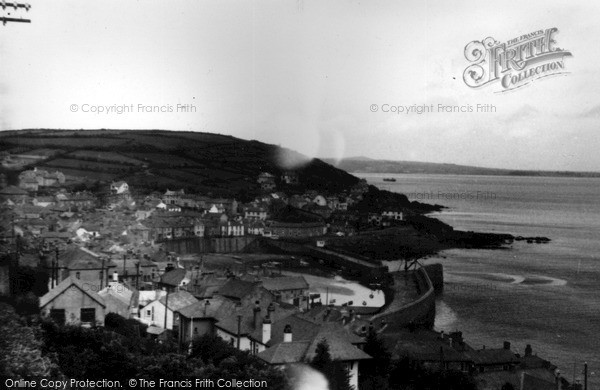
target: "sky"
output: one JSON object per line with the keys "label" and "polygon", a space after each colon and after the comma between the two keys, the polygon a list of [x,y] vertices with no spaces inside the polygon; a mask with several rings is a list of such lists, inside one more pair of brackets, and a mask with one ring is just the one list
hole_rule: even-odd
{"label": "sky", "polygon": [[[290,0],[266,1],[190,0],[162,1],[30,0],[31,11],[0,10],[1,15],[31,18],[32,24],[10,23],[0,27],[0,130],[39,128],[95,129],[167,129],[218,133],[285,146],[312,157],[341,157],[360,156],[381,159],[451,163],[501,168],[600,171],[600,44],[600,2],[591,1],[378,1]],[[478,88],[467,87],[462,74],[470,63],[465,57],[465,45],[491,37],[502,43],[528,33],[556,27],[555,45],[573,54],[564,58],[564,74],[541,78],[521,88],[502,92],[499,83]],[[433,105],[434,112],[391,112],[393,107]],[[474,112],[440,112],[439,105],[473,108]],[[493,105],[496,112],[476,112],[477,105]]]}

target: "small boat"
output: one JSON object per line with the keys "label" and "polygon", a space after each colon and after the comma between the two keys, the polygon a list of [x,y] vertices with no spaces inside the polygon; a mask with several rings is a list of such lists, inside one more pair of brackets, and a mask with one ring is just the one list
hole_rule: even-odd
{"label": "small boat", "polygon": [[388,182],[396,182],[396,179],[394,178],[383,178],[383,181]]}

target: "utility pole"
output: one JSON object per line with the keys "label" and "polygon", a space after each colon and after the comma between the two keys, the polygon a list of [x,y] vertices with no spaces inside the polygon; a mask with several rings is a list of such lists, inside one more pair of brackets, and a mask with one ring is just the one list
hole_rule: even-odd
{"label": "utility pole", "polygon": [[240,350],[241,340],[241,322],[242,316],[243,315],[239,314],[237,316],[237,349]]}
{"label": "utility pole", "polygon": [[140,265],[141,259],[138,259],[137,266],[136,264],[137,269],[136,278],[136,289],[139,290],[139,285],[140,269]]}
{"label": "utility pole", "polygon": [[[8,8],[13,8],[14,12],[21,8],[26,10],[28,12],[31,7],[30,4],[14,2],[6,2],[2,0],[0,3],[0,6],[4,12]],[[0,16],[0,20],[4,26],[9,22],[26,23],[31,23],[31,19],[18,18],[12,17],[10,11],[6,16],[4,15]]]}
{"label": "utility pole", "polygon": [[102,267],[100,277],[100,289],[102,290],[104,287],[104,275],[105,263],[105,259],[103,256],[102,261]]}
{"label": "utility pole", "polygon": [[167,330],[168,326],[167,327],[168,315],[167,317],[168,311],[168,303],[169,289],[167,285],[166,287],[166,291],[165,308],[164,325],[164,329]]}
{"label": "utility pole", "polygon": [[55,254],[54,259],[52,263],[52,273],[51,271],[52,277],[52,288],[54,288],[58,283],[58,277],[59,257],[59,250],[57,245],[55,248]]}
{"label": "utility pole", "polygon": [[588,390],[588,365],[586,361],[584,364],[584,390]]}
{"label": "utility pole", "polygon": [[126,280],[125,279],[126,273],[127,275],[126,267],[127,255],[124,254],[123,257],[123,272],[122,281]]}

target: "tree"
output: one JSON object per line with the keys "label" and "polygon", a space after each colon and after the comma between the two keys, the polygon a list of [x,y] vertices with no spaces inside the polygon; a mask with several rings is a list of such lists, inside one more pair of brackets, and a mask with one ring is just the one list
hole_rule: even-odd
{"label": "tree", "polygon": [[364,390],[376,389],[381,390],[389,388],[389,371],[391,363],[391,356],[381,339],[373,327],[369,327],[364,348],[364,352],[371,356],[373,359],[362,362],[360,366],[360,388]]}
{"label": "tree", "polygon": [[326,339],[322,339],[317,345],[316,354],[310,364],[314,368],[322,373],[328,379],[331,390],[352,390],[353,388],[350,384],[350,374],[346,366],[341,362],[337,361],[333,361],[329,350],[329,346]]}
{"label": "tree", "polygon": [[320,371],[324,374],[327,374],[326,371],[330,366],[332,362],[331,356],[329,350],[329,346],[326,339],[322,339],[317,345],[316,350],[316,354],[311,363],[312,367]]}
{"label": "tree", "polygon": [[60,377],[61,375],[57,366],[46,356],[41,351],[41,344],[35,337],[35,329],[24,324],[19,318],[10,305],[0,303],[0,334],[3,334],[0,338],[0,377],[4,378],[9,377],[16,380],[21,378],[26,379],[37,377],[45,377],[49,376]]}
{"label": "tree", "polygon": [[507,382],[502,386],[501,390],[515,390],[513,385],[511,383]]}

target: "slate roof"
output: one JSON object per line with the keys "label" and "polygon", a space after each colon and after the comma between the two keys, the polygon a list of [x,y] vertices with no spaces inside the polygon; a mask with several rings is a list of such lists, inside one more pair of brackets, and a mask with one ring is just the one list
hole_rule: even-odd
{"label": "slate roof", "polygon": [[0,195],[27,195],[28,193],[27,191],[15,186],[8,186],[0,190]]}
{"label": "slate roof", "polygon": [[[293,340],[302,341],[309,341],[319,333],[320,326],[318,323],[294,314],[283,318],[273,322],[271,326],[271,337],[267,345],[270,346],[283,342],[283,332],[286,325],[290,325],[293,331]],[[253,330],[249,337],[260,342],[262,339],[262,328]]]}
{"label": "slate roof", "polygon": [[123,303],[129,306],[132,301],[132,297],[134,296],[134,292],[129,289],[120,283],[114,282],[109,282],[108,286],[98,292],[98,295],[104,298],[110,296],[111,296]]}
{"label": "slate roof", "polygon": [[284,276],[282,277],[266,278],[262,280],[263,284],[263,287],[270,291],[282,291],[289,290],[308,289],[309,285],[306,280],[303,276]]}
{"label": "slate roof", "polygon": [[[395,333],[383,333],[382,336],[384,343],[394,358],[405,355],[409,355],[413,359],[423,361],[440,361],[442,353],[445,361],[464,362],[472,362],[473,358],[467,353],[471,351],[460,350],[449,345],[448,339],[442,340],[439,333],[428,330],[419,330],[412,332],[407,330]],[[464,348],[470,348],[466,344]]]}
{"label": "slate roof", "polygon": [[[198,301],[193,295],[186,291],[181,290],[174,293],[169,293],[168,298],[167,307],[173,311],[177,311]],[[164,305],[167,300],[167,296],[160,298],[159,302]]]}
{"label": "slate roof", "polygon": [[185,278],[187,271],[181,268],[177,268],[163,274],[160,278],[160,283],[171,286],[179,286],[182,281]]}
{"label": "slate roof", "polygon": [[[341,361],[351,361],[368,359],[372,358],[354,345],[364,343],[364,339],[351,333],[339,323],[324,323],[315,321],[298,314],[273,320],[271,328],[271,338],[267,345],[267,349],[256,356],[271,364],[281,364],[311,361],[314,357],[318,343],[323,339],[327,340],[332,358]],[[284,342],[284,329],[289,325],[292,330],[292,342]],[[262,329],[257,329],[249,337],[260,342],[262,335]]]}
{"label": "slate roof", "polygon": [[[238,324],[237,316],[241,314],[240,333],[243,335],[248,335],[255,331],[254,320],[254,305],[244,306],[240,306],[235,302],[229,299],[225,299],[219,310],[214,314],[218,322],[217,326],[231,334],[237,334]],[[274,311],[270,313],[273,323],[298,311],[296,308],[289,308],[273,302]],[[259,328],[262,329],[262,319],[267,313],[269,302],[260,302],[258,306],[262,309],[259,314],[261,318]]]}
{"label": "slate roof", "polygon": [[260,286],[260,282],[251,282],[238,279],[231,279],[220,288],[218,292],[221,295],[233,299],[240,300],[245,297],[252,294],[256,288]]}
{"label": "slate roof", "polygon": [[303,362],[307,351],[310,346],[310,341],[298,341],[296,342],[292,342],[280,343],[257,354],[259,358],[271,364],[285,364]]}
{"label": "slate roof", "polygon": [[312,361],[316,355],[316,350],[317,346],[322,339],[326,339],[329,346],[329,351],[333,360],[344,361],[364,360],[372,358],[367,354],[348,341],[344,335],[334,329],[328,329],[324,328],[318,333],[313,340],[307,352],[306,357],[306,361]]}
{"label": "slate roof", "polygon": [[498,348],[500,349],[486,349],[471,351],[468,352],[468,356],[471,357],[475,364],[480,365],[496,365],[514,363],[514,364],[519,363],[519,360],[510,349]]}
{"label": "slate roof", "polygon": [[[61,267],[65,267],[71,269],[102,269],[102,261],[99,255],[85,248],[77,246],[72,246],[63,252],[59,252],[59,263]],[[115,264],[110,261],[105,261],[104,266],[105,268],[110,267],[115,267]]]}
{"label": "slate roof", "polygon": [[286,206],[280,210],[272,216],[272,220],[276,221],[279,223],[288,223],[297,224],[301,223],[314,224],[324,224],[324,220],[322,216],[312,213],[308,211],[292,207],[293,206]]}
{"label": "slate roof", "polygon": [[[190,318],[215,318],[221,307],[226,304],[225,300],[227,299],[221,297],[217,297],[212,299],[202,300],[194,303],[176,311],[183,317]],[[208,301],[210,305],[206,305],[206,301]]]}
{"label": "slate roof", "polygon": [[97,302],[104,307],[106,307],[106,305],[103,298],[95,292],[90,289],[89,287],[85,287],[81,281],[72,276],[65,279],[54,288],[41,297],[39,303],[41,308],[45,307],[49,303],[51,302],[60,295],[73,286],[78,289],[85,294],[89,296]]}

